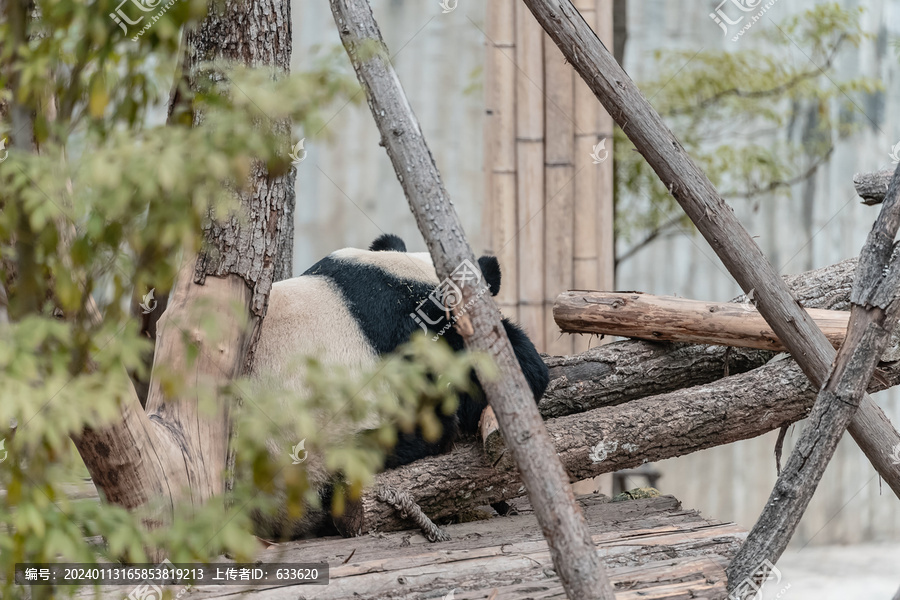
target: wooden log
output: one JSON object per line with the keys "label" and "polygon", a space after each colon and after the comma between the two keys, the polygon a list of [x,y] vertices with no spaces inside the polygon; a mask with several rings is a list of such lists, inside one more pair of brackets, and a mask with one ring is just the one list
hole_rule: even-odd
{"label": "wooden log", "polygon": [[[669,296],[658,296],[636,292],[599,292],[569,291],[559,295],[554,308],[554,318],[563,332],[603,334],[657,341],[666,341],[721,345],[768,350],[778,352],[787,350],[752,304],[722,303],[701,301]],[[845,336],[850,316],[850,312],[816,309],[805,309],[835,348],[839,347]]]}
{"label": "wooden log", "polygon": [[[815,400],[816,390],[793,360],[784,357],[749,372],[724,378],[704,385],[635,400],[619,405],[547,420],[546,425],[558,454],[572,481],[576,481],[702,450],[759,436],[805,418]],[[452,517],[472,507],[487,505],[521,495],[524,491],[516,471],[501,471],[493,468],[479,444],[461,443],[449,454],[427,458],[404,467],[379,474],[377,484],[404,487],[431,518],[438,519]],[[409,528],[409,524],[366,491],[362,500],[369,532]],[[868,390],[872,392],[900,384],[900,362],[880,364],[882,381],[871,380]]]}
{"label": "wooden log", "polygon": [[[604,568],[590,539],[589,533],[562,466],[553,453],[553,446],[501,322],[501,316],[491,297],[480,293],[473,285],[462,285],[461,303],[472,308],[456,324],[468,350],[484,352],[494,360],[500,376],[496,379],[482,378],[485,395],[493,408],[511,456],[521,474],[548,545],[554,566],[568,595],[576,598],[612,600],[613,592]],[[399,179],[410,207],[428,247],[439,279],[447,278],[467,261],[470,266],[477,263],[458,216],[443,185],[433,157],[390,60],[390,56],[367,0],[331,0],[331,9],[343,44],[366,96],[385,148]],[[538,43],[543,38],[538,27]],[[392,489],[405,490],[405,484]],[[540,161],[537,173],[543,174]]]}
{"label": "wooden log", "polygon": [[[816,386],[823,385],[836,355],[835,350],[812,320],[798,305],[770,263],[706,176],[689,157],[682,146],[657,113],[568,0],[523,0],[578,73],[632,141],[741,287],[746,292],[752,291],[761,313]],[[900,444],[900,435],[871,398],[865,395],[848,430],[874,467],[896,495],[900,498],[900,472],[889,459],[892,448]]]}
{"label": "wooden log", "polygon": [[881,171],[868,173],[856,174],[853,179],[854,185],[858,195],[863,199],[862,203],[868,205],[873,205],[882,203],[888,188],[891,178],[893,174],[893,170],[888,169]]}
{"label": "wooden log", "polygon": [[736,589],[747,578],[754,578],[758,566],[766,560],[773,564],[778,560],[790,541],[837,447],[838,443],[859,405],[881,354],[888,343],[900,312],[900,256],[893,256],[893,241],[900,227],[900,164],[893,176],[880,213],[861,252],[851,298],[851,317],[846,339],[838,352],[832,372],[819,393],[810,417],[815,426],[804,429],[785,467],[781,472],[760,517],[738,555],[728,569],[730,591]]}

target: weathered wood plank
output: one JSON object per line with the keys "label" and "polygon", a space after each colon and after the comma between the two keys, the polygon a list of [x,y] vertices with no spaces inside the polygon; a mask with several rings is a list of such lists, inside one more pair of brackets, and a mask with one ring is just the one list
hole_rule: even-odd
{"label": "weathered wood plank", "polygon": [[[271,546],[259,558],[264,562],[329,562],[331,580],[327,586],[197,587],[189,595],[194,600],[239,597],[243,594],[264,600],[331,599],[439,598],[454,590],[455,600],[500,598],[512,600],[530,598],[566,598],[536,519],[527,506],[517,515],[448,526],[453,540],[431,545],[420,534],[400,533],[370,535],[357,538],[311,540]],[[682,509],[679,502],[670,496],[613,503],[598,495],[579,498],[594,543],[609,570],[618,599],[636,600],[649,598],[659,600],[723,596],[725,588],[724,567],[740,545],[746,533],[734,524],[705,519],[696,511]]]}

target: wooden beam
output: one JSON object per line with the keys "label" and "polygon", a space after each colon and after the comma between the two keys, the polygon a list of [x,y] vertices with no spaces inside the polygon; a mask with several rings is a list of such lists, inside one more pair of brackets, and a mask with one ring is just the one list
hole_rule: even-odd
{"label": "wooden beam", "polygon": [[[636,292],[606,292],[570,291],[559,295],[555,304],[553,315],[561,330],[570,333],[603,334],[657,341],[666,341],[733,346],[783,352],[786,348],[752,304],[706,302],[671,296],[658,296]],[[845,336],[850,316],[849,312],[807,308],[807,312],[835,348],[839,347]]]}
{"label": "wooden beam", "polygon": [[[744,291],[752,292],[761,313],[816,386],[822,387],[837,353],[809,316],[799,306],[768,260],[706,176],[692,160],[655,110],[568,0],[523,0],[543,27],[615,120],[632,141]],[[900,435],[872,399],[865,395],[849,431],[874,467],[895,493],[900,498],[900,471],[890,461],[891,449],[900,443]]]}

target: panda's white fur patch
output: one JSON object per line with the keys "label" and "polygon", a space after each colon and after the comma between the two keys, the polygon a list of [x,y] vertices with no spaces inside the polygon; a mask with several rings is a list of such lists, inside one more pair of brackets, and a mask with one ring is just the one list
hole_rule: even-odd
{"label": "panda's white fur patch", "polygon": [[438,281],[430,254],[426,252],[413,253],[390,251],[370,251],[351,248],[346,248],[332,253],[330,257],[343,261],[367,264],[379,267],[396,277],[400,279],[411,280],[437,285]]}
{"label": "panda's white fur patch", "polygon": [[282,384],[299,388],[302,382],[294,379],[291,367],[302,356],[316,356],[322,363],[364,368],[375,364],[377,356],[358,324],[347,307],[338,289],[326,276],[309,275],[277,282],[272,286],[267,314],[263,322],[255,359],[255,365],[265,365],[265,373],[258,374],[283,377]]}

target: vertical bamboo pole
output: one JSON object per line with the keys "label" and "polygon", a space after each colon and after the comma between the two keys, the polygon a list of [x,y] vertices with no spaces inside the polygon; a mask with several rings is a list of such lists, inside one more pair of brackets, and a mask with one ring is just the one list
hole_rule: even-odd
{"label": "vertical bamboo pole", "polygon": [[502,286],[496,302],[504,315],[518,321],[518,246],[516,240],[518,228],[516,157],[516,30],[516,0],[491,0],[487,5],[488,50],[485,83],[488,114],[485,124],[485,162],[486,166],[485,227],[488,252],[496,255],[502,267]]}
{"label": "vertical bamboo pole", "polygon": [[543,78],[543,30],[523,3],[517,2],[515,6],[516,72],[516,137],[518,220],[519,230],[517,238],[519,266],[518,281],[519,303],[519,321],[539,350],[545,350],[544,299],[544,113]]}
{"label": "vertical bamboo pole", "polygon": [[575,217],[574,205],[575,139],[574,107],[575,73],[558,48],[548,37],[544,39],[545,138],[544,174],[545,180],[545,261],[544,320],[546,332],[546,344],[544,349],[547,353],[557,355],[568,355],[573,353],[573,335],[561,334],[552,316],[552,308],[558,294],[574,287],[574,259],[573,252]]}
{"label": "vertical bamboo pole", "polygon": [[[594,147],[600,139],[600,113],[602,109],[591,91],[580,78],[576,78],[574,102],[575,132],[575,167],[574,192],[575,196],[574,249],[574,289],[597,290],[599,286],[598,223],[599,212],[597,207],[599,172],[591,156]],[[597,31],[597,0],[576,0],[574,4],[590,27]],[[587,350],[591,340],[591,336],[574,336],[574,351],[578,353]]]}
{"label": "vertical bamboo pole", "polygon": [[[605,145],[610,154],[609,159],[598,165],[593,165],[598,171],[598,194],[596,198],[598,214],[597,222],[598,286],[601,290],[615,290],[614,208],[613,137],[614,120],[597,101],[599,124],[599,137],[607,140]],[[614,37],[614,0],[596,0],[597,20],[596,33],[607,47],[613,47]]]}

